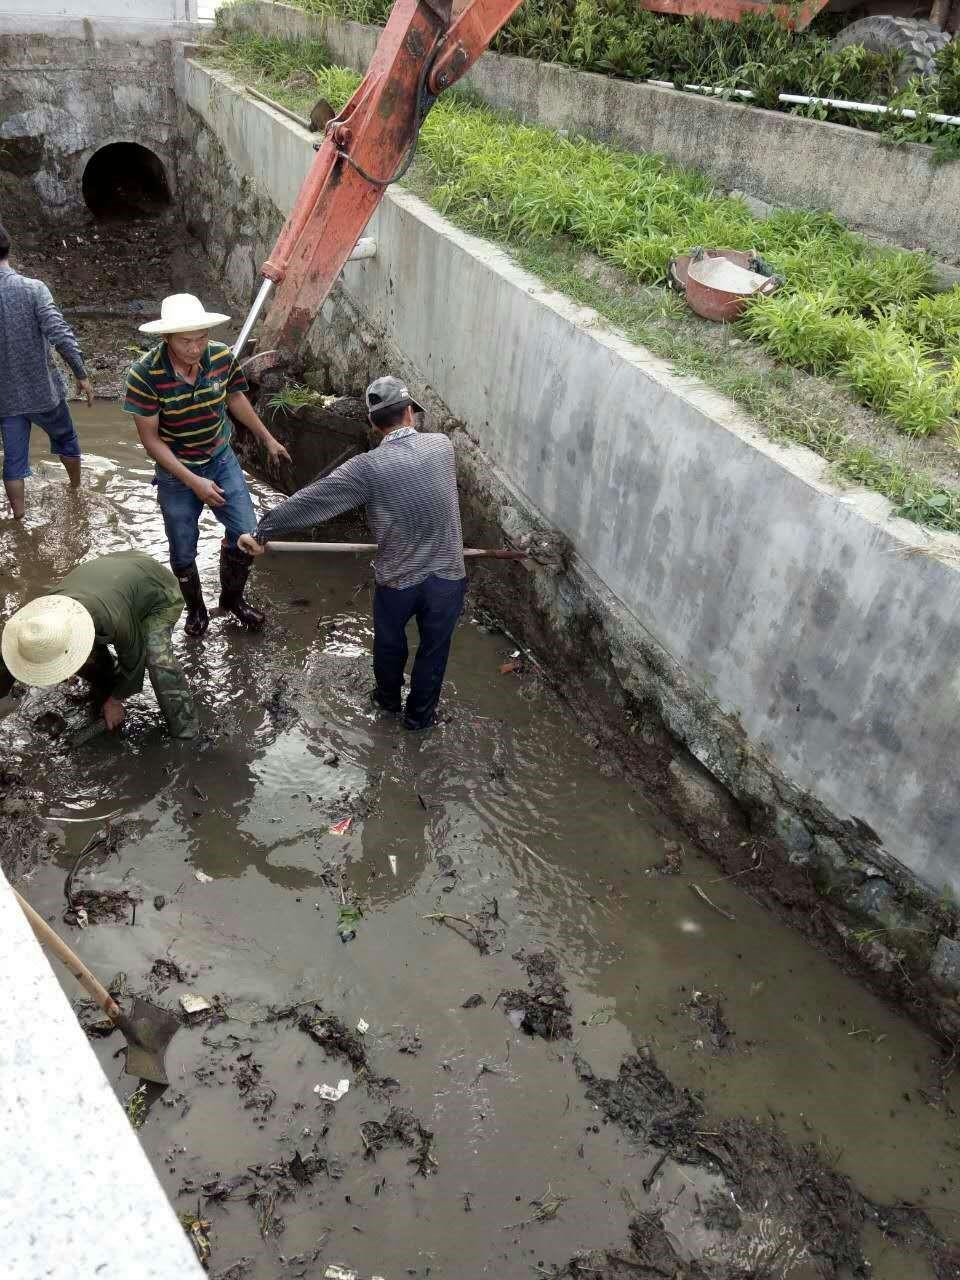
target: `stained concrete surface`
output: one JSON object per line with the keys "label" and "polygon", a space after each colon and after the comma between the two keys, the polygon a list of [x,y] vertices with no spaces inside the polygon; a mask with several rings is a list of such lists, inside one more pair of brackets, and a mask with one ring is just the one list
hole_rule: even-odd
{"label": "stained concrete surface", "polygon": [[67,1280],[91,1275],[109,1280],[199,1280],[203,1273],[165,1197],[78,1024],[72,1007],[37,949],[31,930],[0,873],[0,962],[6,974],[15,976],[16,998],[0,1001],[0,1142],[7,1167],[0,1199],[0,1237],[3,1241],[3,1271],[8,1280]]}
{"label": "stained concrete surface", "polygon": [[24,31],[14,16],[5,14],[0,48],[0,207],[10,204],[17,185],[24,183],[43,210],[43,217],[67,220],[83,209],[82,176],[87,163],[100,148],[116,142],[138,143],[154,152],[166,168],[169,188],[174,186],[175,107],[173,41],[177,32],[170,23],[159,40],[148,19],[144,33],[122,24],[89,24],[78,33],[37,30],[37,19]]}

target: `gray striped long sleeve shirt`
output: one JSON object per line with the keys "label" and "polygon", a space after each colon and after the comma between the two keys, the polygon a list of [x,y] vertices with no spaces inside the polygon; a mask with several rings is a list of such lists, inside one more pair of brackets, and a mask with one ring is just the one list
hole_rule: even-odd
{"label": "gray striped long sleeve shirt", "polygon": [[5,262],[0,262],[0,418],[50,410],[66,397],[66,389],[61,376],[52,363],[52,347],[60,353],[78,379],[87,377],[80,348],[75,336],[55,304],[47,286],[40,281],[20,275]]}
{"label": "gray striped long sleeve shirt", "polygon": [[254,535],[261,543],[277,534],[310,527],[363,504],[378,546],[374,569],[378,585],[400,588],[414,586],[430,575],[453,580],[465,577],[462,537],[453,446],[447,436],[437,433],[422,434],[407,426],[387,435],[377,448],[347,461],[327,476],[306,487],[263,516]]}

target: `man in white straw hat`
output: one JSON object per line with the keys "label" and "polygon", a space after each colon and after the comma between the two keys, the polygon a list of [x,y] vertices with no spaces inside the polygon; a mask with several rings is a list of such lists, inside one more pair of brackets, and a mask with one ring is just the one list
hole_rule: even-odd
{"label": "man in white straw hat", "polygon": [[161,336],[161,342],[129,368],[123,409],[133,415],[142,444],[156,464],[155,481],[170,550],[170,562],[188,609],[184,631],[191,636],[203,635],[209,622],[196,563],[200,515],[207,505],[226,530],[220,553],[221,607],[229,610],[246,626],[257,630],[266,618],[243,597],[252,558],[237,547],[238,536],[256,528],[254,509],[244,476],[230,444],[230,416],[260,439],[270,459],[290,461],[287,451],[266,429],[247,398],[248,384],[229,346],[209,340],[209,329],[228,322],[228,315],[206,311],[196,296],[179,293],[163,299],[160,318],[139,326],[142,333]]}
{"label": "man in white straw hat", "polygon": [[[82,563],[47,593],[26,604],[6,622],[0,640],[3,662],[11,676],[25,684],[47,687],[78,673],[91,681],[108,729],[117,729],[124,720],[123,699],[141,690],[146,670],[172,737],[193,738],[199,732],[194,700],[171,647],[171,633],[184,608],[177,581],[169,571],[145,553],[127,550]],[[107,649],[112,645],[116,658]]]}

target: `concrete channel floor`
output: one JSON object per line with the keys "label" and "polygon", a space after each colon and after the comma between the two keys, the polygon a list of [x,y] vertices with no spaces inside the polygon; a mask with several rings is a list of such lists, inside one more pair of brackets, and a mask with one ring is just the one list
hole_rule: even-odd
{"label": "concrete channel floor", "polygon": [[[136,914],[64,931],[95,971],[173,1005],[187,991],[207,996],[219,1013],[178,1033],[168,1055],[172,1087],[150,1101],[140,1139],[177,1210],[210,1221],[211,1273],[229,1280],[321,1275],[333,1263],[367,1276],[560,1276],[577,1251],[622,1245],[638,1212],[659,1214],[676,1255],[706,1275],[856,1275],[846,1262],[814,1259],[794,1222],[747,1206],[738,1230],[709,1227],[703,1205],[730,1194],[722,1180],[633,1139],[587,1098],[574,1055],[608,1078],[637,1046],[647,1046],[674,1086],[702,1092],[705,1138],[733,1118],[778,1127],[879,1205],[922,1205],[946,1240],[957,1234],[956,1079],[935,1089],[934,1047],[915,1027],[844,976],[693,849],[684,848],[680,875],[659,874],[677,840],[639,790],[602,759],[534,669],[501,675],[514,643],[469,603],[455,641],[442,728],[414,738],[369,710],[369,570],[361,560],[259,564],[254,588],[273,619],[260,637],[217,617],[203,643],[176,642],[201,703],[206,742],[186,749],[163,740],[149,694],[134,704],[122,742],[98,738],[76,752],[48,732],[52,710],[74,727],[87,710],[58,690],[0,704],[5,756],[37,790],[39,813],[64,835],[63,854],[20,880],[21,891],[56,924],[63,914],[63,873],[92,834],[109,824],[114,838],[77,876],[83,887],[130,891],[142,899]],[[101,401],[76,413],[86,454],[84,491],[73,497],[37,445],[28,519],[0,542],[0,597],[4,614],[84,557],[136,544],[165,560],[165,541],[145,459],[118,410]],[[547,948],[557,957],[572,1007],[572,1039],[545,1041],[516,1029],[501,991],[527,988],[522,957]],[[274,1011],[298,1004],[368,1028],[362,1041],[366,1073]],[[873,1277],[952,1276],[881,1230],[882,1215],[861,1234]],[[410,1111],[433,1142],[370,1144],[398,1106]],[[121,1099],[137,1085],[120,1073],[115,1036],[91,1041]],[[200,561],[208,596],[215,595],[216,526],[206,520]],[[473,932],[429,918],[445,911],[483,925],[484,955]],[[348,943],[337,935],[344,899],[363,912]],[[328,1104],[315,1090],[348,1078],[350,1090]],[[103,1148],[93,1176],[100,1179],[113,1154]],[[696,883],[731,919],[697,897]],[[258,505],[275,500],[257,483]]]}

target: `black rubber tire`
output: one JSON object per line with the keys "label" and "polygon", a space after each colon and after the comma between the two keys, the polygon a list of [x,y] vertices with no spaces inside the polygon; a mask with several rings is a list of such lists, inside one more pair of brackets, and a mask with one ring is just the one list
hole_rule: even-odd
{"label": "black rubber tire", "polygon": [[935,74],[934,55],[950,41],[951,36],[927,20],[903,18],[884,15],[877,15],[860,19],[850,24],[831,40],[831,47],[837,50],[853,45],[861,45],[871,52],[883,53],[898,52],[902,55],[900,66],[896,79],[899,87],[904,87],[910,79],[918,75],[930,77]]}

